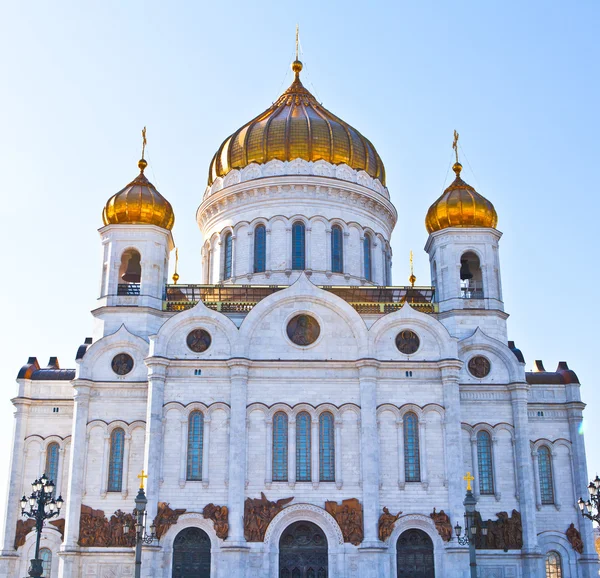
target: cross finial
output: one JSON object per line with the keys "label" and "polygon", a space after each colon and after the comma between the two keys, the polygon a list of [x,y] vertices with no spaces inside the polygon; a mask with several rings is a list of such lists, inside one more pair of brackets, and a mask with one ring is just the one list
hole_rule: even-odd
{"label": "cross finial", "polygon": [[141,157],[143,161],[144,160],[145,148],[147,144],[146,135],[146,128],[145,126],[142,130],[142,153]]}
{"label": "cross finial", "polygon": [[455,129],[454,131],[454,137],[452,147],[455,153],[456,163],[459,163],[458,156],[458,146],[459,134]]}
{"label": "cross finial", "polygon": [[143,489],[144,489],[145,481],[148,477],[147,473],[146,475],[145,473],[143,469],[142,469],[141,473],[136,477],[141,480],[140,484],[140,488]]}
{"label": "cross finial", "polygon": [[177,271],[178,267],[178,248],[175,248],[175,268],[174,273],[172,277],[174,284],[178,284],[177,283],[179,279],[179,275]]}
{"label": "cross finial", "polygon": [[467,491],[472,491],[471,482],[475,479],[470,472],[467,472],[466,476],[463,477],[463,481],[464,479],[467,483]]}
{"label": "cross finial", "polygon": [[410,283],[413,288],[416,281],[416,276],[414,275],[413,260],[413,252],[411,249],[409,258],[410,262],[410,274],[409,281]]}
{"label": "cross finial", "polygon": [[296,31],[295,50],[295,60],[298,61],[299,59],[299,26],[297,23],[296,27]]}

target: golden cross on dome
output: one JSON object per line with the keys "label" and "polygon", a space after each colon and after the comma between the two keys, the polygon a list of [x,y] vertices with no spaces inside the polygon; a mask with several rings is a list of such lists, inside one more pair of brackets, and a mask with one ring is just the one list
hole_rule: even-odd
{"label": "golden cross on dome", "polygon": [[299,26],[297,23],[296,28],[296,32],[295,51],[295,60],[298,61],[299,59]]}
{"label": "golden cross on dome", "polygon": [[467,491],[472,491],[471,482],[475,479],[470,472],[467,472],[466,476],[463,477],[463,481],[464,479],[467,483]]}
{"label": "golden cross on dome", "polygon": [[411,273],[409,278],[409,282],[410,282],[413,288],[416,281],[416,276],[414,275],[413,260],[413,252],[411,249],[409,258],[410,260],[410,271]]}
{"label": "golden cross on dome", "polygon": [[174,284],[178,284],[177,283],[180,277],[177,271],[178,267],[178,248],[175,248],[175,268],[174,273],[172,277]]}
{"label": "golden cross on dome", "polygon": [[457,163],[459,163],[458,156],[458,146],[459,134],[455,129],[454,132],[454,137],[452,147],[455,152],[456,162]]}
{"label": "golden cross on dome", "polygon": [[149,478],[148,477],[147,473],[146,475],[145,473],[143,469],[142,469],[141,473],[136,477],[141,480],[140,484],[140,488],[143,489],[144,489],[145,479]]}
{"label": "golden cross on dome", "polygon": [[142,148],[142,153],[141,157],[143,161],[144,160],[145,148],[147,144],[146,135],[146,127],[144,127],[142,131],[142,139],[143,143]]}

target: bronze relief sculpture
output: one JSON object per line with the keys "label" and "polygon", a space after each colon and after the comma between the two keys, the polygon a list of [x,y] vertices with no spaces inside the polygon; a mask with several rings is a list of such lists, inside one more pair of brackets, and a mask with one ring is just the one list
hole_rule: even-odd
{"label": "bronze relief sculpture", "polygon": [[378,536],[380,541],[385,542],[392,534],[395,523],[403,512],[398,512],[398,514],[394,515],[390,513],[388,507],[383,507],[383,513],[380,515],[378,525]]}
{"label": "bronze relief sculpture", "polygon": [[158,502],[157,514],[154,520],[155,530],[157,540],[161,538],[171,526],[177,523],[179,517],[186,512],[186,509],[171,509],[169,503],[163,502]]}
{"label": "bronze relief sculpture", "polygon": [[26,537],[31,530],[35,527],[35,519],[29,519],[25,520],[18,519],[16,525],[15,538],[14,545],[15,549],[17,549],[25,544]]}
{"label": "bronze relief sculpture", "polygon": [[343,500],[341,505],[334,501],[325,501],[325,510],[334,518],[340,527],[345,542],[349,542],[356,546],[362,543],[364,537],[363,528],[363,510],[359,500],[354,498]]}
{"label": "bronze relief sculpture", "polygon": [[210,346],[212,342],[211,336],[206,330],[202,329],[195,329],[188,334],[186,340],[187,345],[192,351],[197,353],[201,353],[207,350]]}
{"label": "bronze relief sculpture", "polygon": [[276,515],[282,510],[284,506],[290,503],[294,498],[292,497],[278,500],[275,502],[270,501],[266,498],[265,494],[261,492],[261,498],[248,498],[245,500],[244,515],[244,534],[247,541],[252,542],[263,542],[266,531],[269,524]]}
{"label": "bronze relief sculpture", "polygon": [[[108,521],[103,510],[95,510],[88,506],[82,504],[80,519],[79,545],[86,547],[111,547],[115,546],[130,547],[135,545],[135,519],[133,514],[127,514],[118,509]],[[123,531],[123,526],[126,522],[129,527],[127,535]]]}
{"label": "bronze relief sculpture", "polygon": [[572,522],[569,527],[566,531],[566,535],[574,551],[578,552],[579,554],[583,554],[584,545],[579,531]]}
{"label": "bronze relief sculpture", "polygon": [[510,518],[507,512],[501,512],[497,513],[497,520],[488,520],[486,523],[488,531],[487,536],[483,536],[481,531],[482,525],[482,520],[479,512],[476,512],[475,522],[477,529],[475,541],[476,548],[481,549],[501,549],[506,551],[510,549],[521,549],[523,544],[522,535],[522,525],[521,516],[519,512],[513,509]]}
{"label": "bronze relief sculpture", "polygon": [[453,529],[450,520],[449,516],[442,510],[437,514],[435,507],[430,516],[434,522],[436,528],[443,540],[447,542],[451,541]]}
{"label": "bronze relief sculpture", "polygon": [[229,529],[228,520],[228,510],[227,506],[221,506],[210,503],[203,508],[203,517],[212,520],[217,537],[223,540],[227,538]]}
{"label": "bronze relief sculpture", "polygon": [[320,334],[320,327],[316,319],[306,314],[295,315],[288,323],[287,328],[287,334],[290,340],[297,345],[302,346],[306,346],[310,345],[316,341]]}

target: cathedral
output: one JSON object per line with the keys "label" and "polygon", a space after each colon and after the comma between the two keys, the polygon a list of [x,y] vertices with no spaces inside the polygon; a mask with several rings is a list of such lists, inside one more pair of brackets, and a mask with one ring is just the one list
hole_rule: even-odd
{"label": "cathedral", "polygon": [[588,492],[579,379],[564,361],[546,370],[541,361],[528,362],[509,336],[502,296],[499,219],[492,203],[463,180],[457,152],[453,180],[424,216],[432,286],[419,286],[412,275],[407,286],[392,286],[390,238],[398,216],[387,189],[384,165],[374,145],[363,134],[322,106],[301,82],[302,62],[294,60],[294,81],[275,103],[224,140],[210,163],[206,187],[196,215],[202,239],[198,284],[182,284],[167,275],[176,258],[173,207],[148,179],[143,153],[136,178],[106,201],[99,231],[103,257],[98,271],[101,282],[91,335],[74,343],[74,369],[65,369],[54,356],[45,366],[31,356],[16,377],[14,435],[0,568],[0,577],[24,577],[35,554],[36,532],[32,521],[21,516],[20,499],[31,494],[31,483],[45,473],[65,502],[59,515],[44,525],[40,553],[46,578],[125,578],[134,576],[134,500],[142,483],[147,497],[146,531],[152,539],[143,545],[141,575],[145,578],[461,578],[469,576],[469,546],[465,545],[465,492],[470,481],[477,508],[469,534],[480,578],[589,578],[599,575],[591,522],[581,517],[576,500]]}

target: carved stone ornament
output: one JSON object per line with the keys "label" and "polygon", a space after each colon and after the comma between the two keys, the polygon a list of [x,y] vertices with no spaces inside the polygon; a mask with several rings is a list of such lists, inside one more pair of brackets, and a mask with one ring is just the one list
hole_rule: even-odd
{"label": "carved stone ornament", "polygon": [[124,353],[121,353],[112,358],[111,367],[114,372],[118,375],[125,375],[131,372],[133,368],[134,362],[132,357],[128,354]]}
{"label": "carved stone ornament", "polygon": [[490,361],[486,357],[482,356],[474,356],[469,360],[468,365],[468,370],[474,377],[479,378],[484,378],[490,373],[491,367]]}
{"label": "carved stone ornament", "polygon": [[35,527],[35,520],[31,519],[24,520],[18,519],[16,525],[15,539],[14,543],[15,549],[17,549],[25,544],[27,534]]}
{"label": "carved stone ornament", "polygon": [[157,514],[154,520],[155,530],[156,535],[159,540],[171,526],[177,523],[179,517],[186,512],[186,509],[177,509],[175,510],[171,509],[169,504],[164,502],[158,502]]}
{"label": "carved stone ornament", "polygon": [[383,513],[380,515],[378,525],[378,532],[379,540],[385,542],[390,536],[392,534],[395,523],[403,512],[398,512],[397,516],[390,513],[387,507],[383,507]]}
{"label": "carved stone ornament", "polygon": [[205,352],[210,346],[212,342],[211,336],[206,330],[202,329],[195,329],[188,334],[186,340],[187,345],[193,352],[200,353]]}
{"label": "carved stone ornament", "polygon": [[248,542],[263,542],[266,530],[273,518],[282,510],[284,506],[291,502],[294,498],[292,497],[278,500],[275,502],[270,501],[266,498],[265,494],[261,492],[261,498],[248,498],[245,500],[244,517],[244,533],[245,537]]}
{"label": "carved stone ornament", "polygon": [[493,521],[488,519],[487,523],[487,536],[483,536],[481,531],[482,521],[480,514],[476,512],[475,522],[477,529],[475,537],[475,545],[477,549],[500,549],[504,550],[515,549],[521,549],[523,544],[522,535],[522,525],[521,516],[519,512],[513,509],[510,518],[506,512],[500,512],[496,514],[498,519]]}
{"label": "carved stone ornament", "polygon": [[411,330],[404,330],[397,334],[395,341],[396,346],[401,353],[408,355],[416,353],[420,346],[420,340],[417,334]]}
{"label": "carved stone ornament", "polygon": [[227,506],[221,506],[210,503],[203,508],[203,517],[213,521],[216,534],[220,539],[225,540],[228,535],[229,526],[228,521],[228,510]]}
{"label": "carved stone ornament", "polygon": [[356,546],[362,542],[364,537],[363,528],[363,510],[359,500],[354,498],[343,500],[341,505],[334,501],[325,501],[325,510],[336,520],[342,531],[345,542],[349,542]]}
{"label": "carved stone ornament", "polygon": [[56,529],[60,532],[61,538],[65,539],[64,538],[65,518],[55,520],[51,521],[50,520],[50,524],[56,527]]}
{"label": "carved stone ornament", "polygon": [[[78,544],[84,547],[131,547],[135,546],[136,539],[135,528],[135,517],[131,514],[127,514],[119,510],[115,511],[109,521],[105,515],[103,510],[95,510],[88,506],[81,505],[80,528]],[[124,522],[128,524],[129,530],[127,534],[124,534],[123,529]]]}
{"label": "carved stone ornament", "polygon": [[579,531],[572,522],[569,527],[566,531],[566,535],[574,551],[578,552],[579,554],[583,554],[584,544]]}
{"label": "carved stone ornament", "polygon": [[320,327],[315,318],[305,314],[295,315],[288,323],[287,328],[287,334],[290,340],[297,345],[302,346],[306,346],[310,345],[316,341],[320,334]]}
{"label": "carved stone ornament", "polygon": [[436,528],[439,534],[444,541],[448,542],[452,540],[453,529],[451,523],[449,516],[442,510],[437,514],[435,507],[430,516],[434,522]]}

